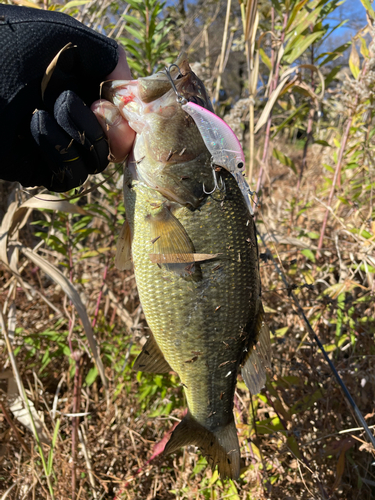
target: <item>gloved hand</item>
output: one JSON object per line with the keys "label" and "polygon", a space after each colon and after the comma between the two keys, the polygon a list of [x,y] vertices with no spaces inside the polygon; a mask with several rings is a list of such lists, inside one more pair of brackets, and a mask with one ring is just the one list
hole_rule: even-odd
{"label": "gloved hand", "polygon": [[[102,80],[117,78],[130,79],[130,74],[125,55],[116,42],[86,27],[69,16],[61,13],[0,4],[0,178],[19,182],[26,186],[42,185],[53,191],[66,191],[83,183],[89,174],[100,172],[108,165],[109,148],[102,126],[106,128],[100,108],[113,106],[107,102],[93,107],[102,127],[89,107],[99,96]],[[128,134],[121,146],[122,157],[128,152],[135,135],[120,116],[111,108],[115,123],[114,132],[121,132],[122,139]],[[59,51],[70,42],[75,46],[61,53],[51,78],[42,97],[41,83],[47,67]]]}

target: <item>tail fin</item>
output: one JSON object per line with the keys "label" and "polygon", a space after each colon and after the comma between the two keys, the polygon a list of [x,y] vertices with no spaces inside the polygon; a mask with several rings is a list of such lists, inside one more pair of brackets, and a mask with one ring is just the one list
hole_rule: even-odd
{"label": "tail fin", "polygon": [[210,431],[197,422],[189,412],[176,428],[172,434],[170,439],[163,453],[168,454],[173,453],[183,446],[190,444],[196,445],[201,451],[213,469],[217,465],[221,477],[227,477],[233,479],[238,479],[240,472],[240,452],[238,439],[235,424],[233,419],[229,424],[214,431]]}

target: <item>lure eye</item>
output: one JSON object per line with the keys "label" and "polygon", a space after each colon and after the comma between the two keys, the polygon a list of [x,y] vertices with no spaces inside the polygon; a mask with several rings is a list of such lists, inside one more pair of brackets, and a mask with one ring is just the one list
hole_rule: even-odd
{"label": "lure eye", "polygon": [[244,165],[243,162],[239,162],[237,165],[237,166],[239,169],[243,168]]}

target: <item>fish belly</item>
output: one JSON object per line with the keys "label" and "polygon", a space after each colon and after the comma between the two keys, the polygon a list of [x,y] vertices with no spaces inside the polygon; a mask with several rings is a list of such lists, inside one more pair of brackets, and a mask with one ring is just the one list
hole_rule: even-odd
{"label": "fish belly", "polygon": [[172,212],[184,227],[198,254],[220,254],[214,259],[196,264],[197,270],[191,278],[182,277],[150,261],[154,245],[147,220],[150,212],[150,205],[155,204],[155,199],[163,200],[159,194],[138,183],[126,194],[126,213],[133,233],[132,252],[137,285],[142,306],[149,326],[168,364],[178,374],[185,389],[190,414],[204,427],[211,430],[227,424],[232,418],[233,398],[239,364],[255,341],[254,326],[259,306],[260,286],[256,237],[253,223],[234,178],[229,174],[225,176],[226,193],[217,191],[196,211],[181,206]]}

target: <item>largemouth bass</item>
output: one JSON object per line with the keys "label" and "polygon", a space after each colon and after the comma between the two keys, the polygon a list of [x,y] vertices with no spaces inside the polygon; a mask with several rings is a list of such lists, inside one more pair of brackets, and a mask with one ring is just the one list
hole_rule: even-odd
{"label": "largemouth bass", "polygon": [[[127,82],[115,81],[104,85],[104,96],[115,103],[137,133],[133,157],[124,169],[124,196],[127,219],[120,237],[116,262],[121,269],[133,264],[140,298],[148,324],[152,332],[135,363],[134,368],[145,372],[166,373],[172,370],[178,374],[185,391],[189,412],[174,430],[164,452],[171,453],[188,444],[196,445],[214,468],[216,464],[222,477],[237,478],[240,473],[240,451],[233,413],[233,404],[237,375],[241,366],[244,379],[252,394],[259,392],[265,381],[270,349],[269,332],[263,320],[256,229],[235,178],[227,170],[212,168],[210,154],[193,119],[183,110],[164,71],[149,77]],[[181,56],[170,72],[176,88],[184,98],[212,111],[211,105],[203,84],[191,70],[185,56]]]}

